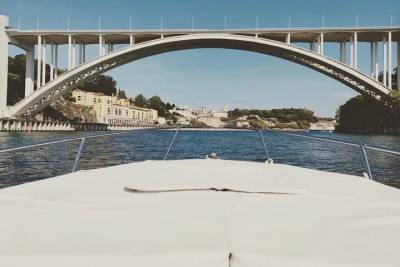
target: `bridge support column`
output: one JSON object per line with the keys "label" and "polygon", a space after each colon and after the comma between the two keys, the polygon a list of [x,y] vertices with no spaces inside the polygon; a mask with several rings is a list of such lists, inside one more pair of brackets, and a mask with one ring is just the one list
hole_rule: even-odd
{"label": "bridge support column", "polygon": [[370,44],[370,74],[373,79],[374,76],[374,72],[375,74],[374,69],[375,65],[374,58],[374,44],[372,41]]}
{"label": "bridge support column", "polygon": [[103,40],[102,35],[99,35],[99,46],[98,44],[99,48],[99,57],[103,56],[102,55],[102,50]]}
{"label": "bridge support column", "polygon": [[134,45],[135,43],[135,39],[133,35],[130,35],[130,46]]}
{"label": "bridge support column", "polygon": [[353,67],[354,65],[354,39],[352,35],[350,38],[350,66]]}
{"label": "bridge support column", "polygon": [[0,118],[4,117],[6,112],[7,104],[7,94],[8,72],[8,41],[9,43],[8,37],[5,31],[6,27],[9,26],[9,18],[5,16],[0,16]]}
{"label": "bridge support column", "polygon": [[101,56],[105,55],[107,50],[105,49],[107,48],[106,45],[106,41],[104,37],[102,35],[101,53]]}
{"label": "bridge support column", "polygon": [[37,47],[37,78],[36,87],[37,89],[40,88],[41,84],[41,69],[42,51],[42,38],[39,34],[38,38]]}
{"label": "bridge support column", "polygon": [[83,64],[85,61],[85,44],[80,44],[79,47],[79,64]]}
{"label": "bridge support column", "polygon": [[58,65],[58,44],[55,44],[54,65],[54,78],[57,78],[58,74],[57,75]]}
{"label": "bridge support column", "polygon": [[55,50],[54,48],[54,44],[50,44],[50,74],[49,72],[50,76],[49,81],[52,81],[54,76],[54,57],[55,59],[54,54]]}
{"label": "bridge support column", "polygon": [[346,63],[346,42],[344,41],[345,42],[340,42],[340,62],[342,63]]}
{"label": "bridge support column", "polygon": [[388,32],[388,57],[387,61],[388,65],[388,86],[391,90],[392,86],[392,33],[390,32]]}
{"label": "bridge support column", "polygon": [[358,37],[357,32],[354,32],[352,38],[352,62],[351,66],[355,69],[357,69],[358,63]]}
{"label": "bridge support column", "polygon": [[400,43],[398,40],[397,45],[397,89],[400,90]]}
{"label": "bridge support column", "polygon": [[385,35],[383,38],[383,85],[387,86],[387,40]]}
{"label": "bridge support column", "polygon": [[324,53],[324,33],[320,33],[319,40],[318,39],[319,47],[319,53],[323,55]]}
{"label": "bridge support column", "polygon": [[41,40],[43,41],[42,50],[42,77],[41,84],[42,86],[45,85],[46,81],[46,41],[45,39]]}
{"label": "bridge support column", "polygon": [[374,46],[375,46],[374,42],[372,42],[368,45],[370,45],[370,51],[369,55],[370,61],[370,70],[371,76],[373,79],[375,74],[374,67],[375,69],[375,65],[374,58],[375,60],[374,51],[375,53]]}
{"label": "bridge support column", "polygon": [[71,70],[72,68],[72,37],[70,34],[68,37],[68,56],[67,54],[68,58],[68,70]]}
{"label": "bridge support column", "polygon": [[315,42],[311,42],[313,43],[310,43],[310,50],[314,52],[316,51],[316,47]]}
{"label": "bridge support column", "polygon": [[106,54],[106,42],[105,38],[101,35],[99,35],[99,57],[100,57]]}
{"label": "bridge support column", "polygon": [[374,60],[375,64],[374,69],[374,77],[376,81],[378,81],[379,75],[379,71],[378,54],[378,44],[379,44],[378,42],[374,42],[374,58],[375,56]]}
{"label": "bridge support column", "polygon": [[286,43],[290,45],[291,43],[291,35],[289,32],[286,36]]}
{"label": "bridge support column", "polygon": [[35,49],[33,45],[30,49],[26,50],[26,66],[25,75],[26,73],[25,82],[25,96],[29,95],[29,94],[33,93],[34,89],[34,61],[35,55],[34,51]]}
{"label": "bridge support column", "polygon": [[76,66],[76,42],[75,38],[72,38],[72,53],[71,57],[73,58],[71,58],[72,64],[72,68],[75,68]]}

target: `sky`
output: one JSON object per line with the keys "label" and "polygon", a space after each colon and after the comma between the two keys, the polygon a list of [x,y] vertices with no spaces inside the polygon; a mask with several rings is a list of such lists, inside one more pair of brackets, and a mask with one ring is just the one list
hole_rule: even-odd
{"label": "sky", "polygon": [[[215,110],[221,109],[224,104],[232,108],[279,108],[288,107],[313,109],[318,116],[334,116],[338,107],[357,93],[339,82],[305,67],[277,58],[250,52],[222,49],[198,49],[167,53],[146,58],[124,65],[105,74],[113,76],[117,83],[117,87],[126,91],[130,97],[142,93],[148,97],[158,94],[163,100],[179,105],[198,106],[207,106]],[[193,19],[195,28],[223,29],[226,21],[227,28],[251,28],[256,26],[256,16],[258,20],[258,27],[288,27],[290,18],[292,27],[320,27],[324,16],[325,26],[355,26],[357,13],[359,26],[377,26],[390,25],[392,16],[392,25],[400,25],[400,1],[396,0],[371,1],[367,0],[319,0],[300,1],[278,0],[274,1],[260,0],[203,0],[184,0],[180,1],[154,0],[139,1],[133,0],[115,0],[111,1],[95,0],[88,1],[68,0],[0,0],[0,13],[10,17],[10,25],[22,29],[36,29],[38,20],[40,29],[65,29],[67,20],[70,17],[70,29],[97,29],[100,16],[102,29],[129,28],[129,17],[133,18],[133,27],[139,29],[159,29],[162,16],[163,28],[191,28]],[[369,58],[361,55],[369,55],[369,44],[359,44],[359,65],[362,72],[369,72]],[[326,44],[325,53],[331,57],[338,57],[338,45]],[[89,57],[94,57],[97,51],[96,47],[91,47],[87,53]],[[11,46],[9,54],[13,55],[24,52]],[[60,59],[61,67],[65,67],[65,59]],[[397,56],[394,48],[393,60]]]}

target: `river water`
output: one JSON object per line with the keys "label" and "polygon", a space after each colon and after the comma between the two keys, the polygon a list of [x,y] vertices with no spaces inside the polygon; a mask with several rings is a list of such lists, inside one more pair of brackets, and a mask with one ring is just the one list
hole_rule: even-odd
{"label": "river water", "polygon": [[[276,132],[267,131],[263,133],[271,158],[277,163],[281,163],[328,171],[352,174],[361,176],[365,170],[360,149],[356,147],[307,139]],[[99,137],[86,140],[82,153],[80,163],[80,169],[89,169],[146,160],[159,160],[163,158],[174,135],[174,131],[147,130],[118,135]],[[47,146],[24,149],[19,151],[0,153],[0,187],[5,187],[64,174],[70,172],[81,140],[56,144]],[[187,130],[179,132],[167,159],[203,158],[206,153],[215,152],[223,159],[229,159],[255,161],[265,161],[266,155],[259,134],[255,131],[196,131]],[[102,134],[102,132],[0,132],[0,150],[16,147],[70,138]],[[386,153],[368,150],[368,156],[374,179],[386,184],[400,188],[400,156],[393,155]],[[301,133],[303,134],[359,143],[374,145],[400,151],[400,136],[370,135],[354,135],[320,132]]]}

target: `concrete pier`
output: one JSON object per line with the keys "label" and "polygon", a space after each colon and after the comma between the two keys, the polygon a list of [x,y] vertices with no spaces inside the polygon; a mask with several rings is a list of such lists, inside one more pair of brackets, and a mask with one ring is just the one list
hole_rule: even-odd
{"label": "concrete pier", "polygon": [[154,128],[161,128],[164,126],[149,124],[142,124],[120,125],[112,125],[97,123],[73,123],[69,122],[49,121],[20,120],[14,119],[0,119],[0,131],[109,131],[125,131],[141,129]]}
{"label": "concrete pier", "polygon": [[0,119],[0,131],[75,131],[74,124],[66,122],[47,122],[26,120],[6,119]]}

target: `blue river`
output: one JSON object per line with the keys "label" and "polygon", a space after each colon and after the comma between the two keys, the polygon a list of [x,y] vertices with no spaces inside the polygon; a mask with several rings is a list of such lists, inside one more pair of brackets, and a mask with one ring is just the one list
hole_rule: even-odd
{"label": "blue river", "polygon": [[[263,135],[270,155],[274,162],[327,171],[351,174],[362,176],[366,169],[363,160],[361,150],[357,147],[308,139],[273,131],[264,131]],[[86,139],[79,164],[79,169],[90,169],[147,160],[162,160],[175,133],[171,130],[147,130],[145,131],[134,131],[124,134]],[[0,153],[0,187],[6,187],[65,174],[71,171],[81,140]],[[265,162],[267,157],[258,132],[254,131],[213,131],[183,130],[179,132],[168,156],[168,160],[175,159],[203,158],[207,153],[214,152],[222,159],[227,159]],[[104,134],[103,132],[0,132],[0,150],[58,140]],[[400,188],[400,156],[368,149],[367,154],[374,180]],[[322,132],[306,132],[301,134],[328,138],[362,144],[368,144],[400,151],[400,136],[376,135],[353,135]]]}

